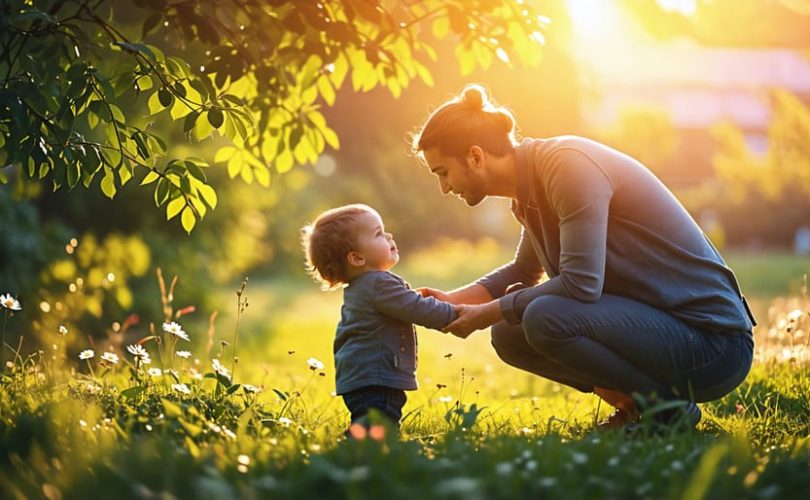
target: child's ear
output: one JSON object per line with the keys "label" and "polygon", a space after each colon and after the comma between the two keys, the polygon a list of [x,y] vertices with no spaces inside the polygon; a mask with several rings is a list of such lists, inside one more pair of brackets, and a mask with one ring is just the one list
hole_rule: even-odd
{"label": "child's ear", "polygon": [[365,263],[365,259],[362,255],[355,251],[352,251],[347,254],[347,260],[349,264],[355,267],[362,267]]}

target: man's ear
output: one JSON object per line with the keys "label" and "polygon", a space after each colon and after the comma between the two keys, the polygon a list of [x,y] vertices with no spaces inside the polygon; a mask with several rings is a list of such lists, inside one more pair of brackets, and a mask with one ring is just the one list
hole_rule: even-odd
{"label": "man's ear", "polygon": [[350,265],[356,267],[362,267],[365,263],[365,259],[362,255],[355,251],[350,251],[347,255],[347,260]]}
{"label": "man's ear", "polygon": [[472,168],[479,168],[483,166],[484,160],[484,152],[482,148],[478,145],[474,145],[470,147],[467,155],[468,165]]}

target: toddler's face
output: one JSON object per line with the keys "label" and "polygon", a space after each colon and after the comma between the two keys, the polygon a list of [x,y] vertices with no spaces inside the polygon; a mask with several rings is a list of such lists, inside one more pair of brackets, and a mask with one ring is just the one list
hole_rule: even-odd
{"label": "toddler's face", "polygon": [[399,260],[398,250],[391,234],[386,232],[380,216],[375,212],[367,212],[357,217],[358,228],[357,247],[355,251],[365,259],[365,266],[370,269],[381,271],[386,271],[393,267]]}

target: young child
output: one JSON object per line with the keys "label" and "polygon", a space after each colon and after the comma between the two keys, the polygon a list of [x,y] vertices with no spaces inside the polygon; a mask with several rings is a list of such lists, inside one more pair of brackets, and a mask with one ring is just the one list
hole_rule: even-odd
{"label": "young child", "polygon": [[453,305],[429,297],[425,298],[411,288],[403,279],[389,271],[399,260],[398,250],[391,234],[386,232],[380,215],[368,205],[354,204],[333,209],[320,214],[315,221],[302,229],[302,239],[308,271],[327,290],[344,286],[344,301],[334,343],[337,394],[341,395],[351,414],[351,422],[365,421],[364,417],[373,407],[398,425],[406,399],[405,390],[416,390],[417,342],[413,323],[439,330],[457,318]]}

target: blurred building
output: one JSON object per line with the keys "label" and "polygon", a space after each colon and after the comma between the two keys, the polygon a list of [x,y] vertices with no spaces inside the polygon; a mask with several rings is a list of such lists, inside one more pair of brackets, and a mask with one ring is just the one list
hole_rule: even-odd
{"label": "blurred building", "polygon": [[608,59],[583,56],[582,74],[586,97],[582,107],[584,121],[593,129],[603,129],[617,122],[623,109],[634,106],[656,106],[668,113],[678,137],[676,151],[666,163],[654,169],[667,183],[674,185],[690,185],[711,174],[712,141],[711,128],[719,123],[728,122],[742,130],[752,151],[762,153],[767,150],[767,132],[772,114],[770,91],[777,88],[789,90],[805,101],[810,101],[810,60],[799,51],[773,48],[738,48],[704,47],[684,38],[667,43],[643,44],[622,47],[622,56]]}

